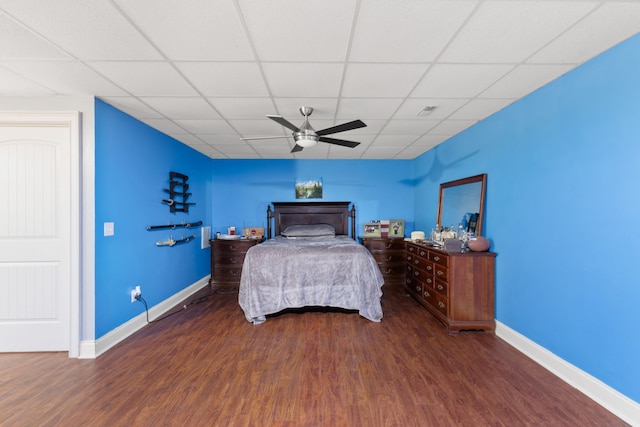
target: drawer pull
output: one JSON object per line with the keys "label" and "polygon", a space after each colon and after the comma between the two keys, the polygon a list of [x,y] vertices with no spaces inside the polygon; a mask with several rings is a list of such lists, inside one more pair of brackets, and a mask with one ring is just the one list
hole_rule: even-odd
{"label": "drawer pull", "polygon": [[418,271],[415,271],[414,274],[414,276],[418,277],[420,274]]}
{"label": "drawer pull", "polygon": [[388,249],[392,247],[392,243],[389,243],[385,245],[385,248]]}
{"label": "drawer pull", "polygon": [[414,264],[418,265],[419,264],[419,260],[416,259],[414,262]]}
{"label": "drawer pull", "polygon": [[392,269],[390,268],[386,270],[385,274],[390,274],[392,271]]}
{"label": "drawer pull", "polygon": [[431,280],[430,278],[425,281],[429,284],[433,283],[432,282],[432,278]]}
{"label": "drawer pull", "polygon": [[416,285],[416,291],[420,291],[421,289],[422,288],[418,285],[417,287]]}
{"label": "drawer pull", "polygon": [[414,250],[413,246],[412,248],[411,246],[409,249],[409,252],[413,252]]}
{"label": "drawer pull", "polygon": [[412,257],[411,256],[407,256],[407,260],[410,262],[412,259]]}
{"label": "drawer pull", "polygon": [[437,274],[438,276],[442,276],[444,275],[443,271],[439,270],[438,269]]}
{"label": "drawer pull", "polygon": [[388,256],[386,259],[387,262],[390,262],[392,260],[393,256]]}
{"label": "drawer pull", "polygon": [[432,269],[432,267],[430,266],[428,266],[426,267],[427,271],[431,271]]}
{"label": "drawer pull", "polygon": [[436,262],[440,260],[440,257],[438,256],[434,256],[434,261],[436,261]]}
{"label": "drawer pull", "polygon": [[423,256],[427,255],[426,254],[426,252],[424,251],[420,251],[420,255]]}
{"label": "drawer pull", "polygon": [[439,301],[438,304],[440,308],[445,308],[446,306],[443,302]]}
{"label": "drawer pull", "polygon": [[431,296],[431,294],[427,291],[424,292],[424,297],[428,297],[427,298]]}
{"label": "drawer pull", "polygon": [[443,286],[439,284],[437,287],[438,287],[438,290],[442,290],[445,288]]}
{"label": "drawer pull", "polygon": [[230,262],[233,264],[237,263],[235,258],[231,257],[233,258],[230,258]]}

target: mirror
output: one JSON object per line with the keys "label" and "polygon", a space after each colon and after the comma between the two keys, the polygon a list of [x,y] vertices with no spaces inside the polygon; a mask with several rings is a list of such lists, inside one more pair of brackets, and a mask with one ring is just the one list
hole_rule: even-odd
{"label": "mirror", "polygon": [[441,227],[449,227],[453,225],[455,231],[461,222],[465,230],[474,232],[476,236],[482,236],[482,229],[486,180],[486,173],[441,184],[440,189],[437,222]]}

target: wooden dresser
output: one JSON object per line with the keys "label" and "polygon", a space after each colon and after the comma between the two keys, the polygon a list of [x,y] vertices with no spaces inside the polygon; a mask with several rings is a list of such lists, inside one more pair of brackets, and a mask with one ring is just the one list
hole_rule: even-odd
{"label": "wooden dresser", "polygon": [[409,293],[430,312],[443,323],[448,332],[456,333],[462,330],[474,330],[495,331],[494,298],[495,253],[487,252],[449,253],[428,246],[406,241],[406,283]]}
{"label": "wooden dresser", "polygon": [[239,287],[241,277],[242,267],[245,255],[249,248],[257,244],[260,241],[251,239],[233,240],[210,239],[211,253],[211,275],[210,284],[213,289],[225,288],[237,290]]}
{"label": "wooden dresser", "polygon": [[376,261],[383,276],[385,285],[403,286],[405,282],[405,241],[401,238],[384,238],[364,237],[360,239],[362,244],[370,251]]}

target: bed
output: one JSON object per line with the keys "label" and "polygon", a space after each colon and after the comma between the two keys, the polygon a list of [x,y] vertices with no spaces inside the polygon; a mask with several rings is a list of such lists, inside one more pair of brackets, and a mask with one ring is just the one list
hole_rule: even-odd
{"label": "bed", "polygon": [[377,323],[382,319],[381,302],[383,279],[375,260],[368,250],[355,240],[355,209],[350,202],[273,202],[273,212],[270,205],[267,209],[267,241],[249,248],[244,260],[239,291],[239,303],[248,321],[257,324],[265,322],[267,316],[288,309],[297,309],[305,307],[327,307],[358,311],[361,316]]}

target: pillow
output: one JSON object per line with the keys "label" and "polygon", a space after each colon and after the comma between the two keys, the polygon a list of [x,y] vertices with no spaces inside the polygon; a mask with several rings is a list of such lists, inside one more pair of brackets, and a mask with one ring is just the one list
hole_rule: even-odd
{"label": "pillow", "polygon": [[312,225],[294,225],[288,227],[280,234],[288,238],[299,238],[322,237],[335,237],[335,229],[332,225],[326,224],[314,224]]}

